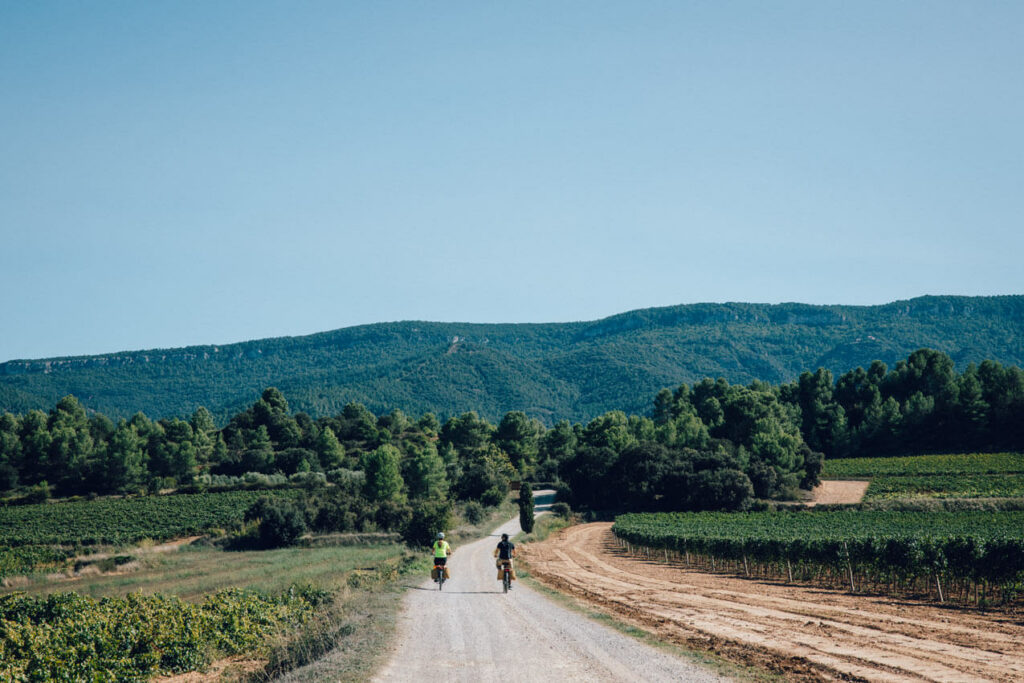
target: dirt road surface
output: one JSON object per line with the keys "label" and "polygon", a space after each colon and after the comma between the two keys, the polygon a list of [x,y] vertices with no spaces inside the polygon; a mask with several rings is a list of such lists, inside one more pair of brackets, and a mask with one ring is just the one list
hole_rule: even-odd
{"label": "dirt road surface", "polygon": [[508,595],[502,593],[491,554],[502,532],[513,535],[519,531],[517,519],[502,526],[492,537],[454,549],[449,565],[452,576],[441,591],[428,579],[408,591],[398,629],[398,644],[389,662],[375,680],[402,682],[427,680],[494,683],[572,681],[716,681],[721,679],[689,662],[646,645],[566,609],[525,586],[517,585]]}
{"label": "dirt road surface", "polygon": [[613,539],[608,522],[574,526],[545,542],[531,545],[525,553],[532,577],[548,585],[584,599],[627,622],[646,628],[665,640],[714,651],[732,659],[781,671],[787,680],[945,681],[1024,681],[1024,621],[1020,615],[988,613],[803,587],[789,586],[729,576],[686,571],[685,567],[626,556]]}

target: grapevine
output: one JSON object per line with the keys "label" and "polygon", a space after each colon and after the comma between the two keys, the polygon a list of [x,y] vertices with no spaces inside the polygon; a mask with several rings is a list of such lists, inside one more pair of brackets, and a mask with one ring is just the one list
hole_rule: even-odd
{"label": "grapevine", "polygon": [[683,513],[627,514],[617,518],[612,531],[631,550],[636,547],[674,553],[672,557],[701,558],[716,568],[727,562],[749,574],[751,563],[756,563],[755,574],[807,581],[827,578],[847,585],[853,590],[867,586],[876,591],[931,590],[933,582],[940,600],[953,593],[965,600],[974,592],[975,600],[980,600],[979,587],[998,586],[1002,600],[1011,600],[1024,573],[1024,511],[989,512],[977,511],[945,512],[867,511],[846,510],[821,512],[791,511],[740,513]]}

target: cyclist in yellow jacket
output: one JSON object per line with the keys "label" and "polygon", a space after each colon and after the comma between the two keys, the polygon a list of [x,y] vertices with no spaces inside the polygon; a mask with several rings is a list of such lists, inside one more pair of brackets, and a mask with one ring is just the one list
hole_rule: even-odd
{"label": "cyclist in yellow jacket", "polygon": [[437,533],[437,540],[433,543],[434,565],[435,569],[432,572],[432,578],[436,583],[438,579],[437,570],[439,567],[443,569],[445,579],[450,579],[450,574],[446,564],[447,558],[453,552],[449,543],[444,540],[444,533]]}

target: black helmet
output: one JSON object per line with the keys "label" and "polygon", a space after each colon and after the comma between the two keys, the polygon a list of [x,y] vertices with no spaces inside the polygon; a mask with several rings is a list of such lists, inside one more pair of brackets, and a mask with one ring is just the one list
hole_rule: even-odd
{"label": "black helmet", "polygon": [[503,533],[501,536],[502,540],[508,540],[508,538],[509,538],[507,533]]}

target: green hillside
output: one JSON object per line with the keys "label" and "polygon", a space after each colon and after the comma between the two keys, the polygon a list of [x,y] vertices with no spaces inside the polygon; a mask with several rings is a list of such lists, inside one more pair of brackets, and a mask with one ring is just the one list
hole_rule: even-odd
{"label": "green hillside", "polygon": [[49,409],[64,395],[75,394],[87,408],[118,418],[141,411],[152,417],[185,416],[203,404],[221,421],[248,405],[267,385],[280,387],[294,408],[317,416],[338,413],[346,403],[357,400],[376,412],[398,408],[414,416],[430,410],[443,417],[474,409],[492,421],[513,409],[549,422],[563,418],[582,422],[613,408],[644,413],[657,390],[706,377],[723,377],[736,384],[756,379],[776,383],[795,379],[803,370],[824,367],[838,374],[878,359],[890,365],[922,346],[944,351],[960,366],[986,359],[1024,366],[1024,296],[976,297],[925,297],[878,306],[817,306],[801,304],[700,304],[638,310],[591,322],[538,324],[386,323],[347,328],[301,337],[274,338],[220,346],[125,352],[96,356],[12,361],[0,364],[0,411],[24,412],[32,408]]}

